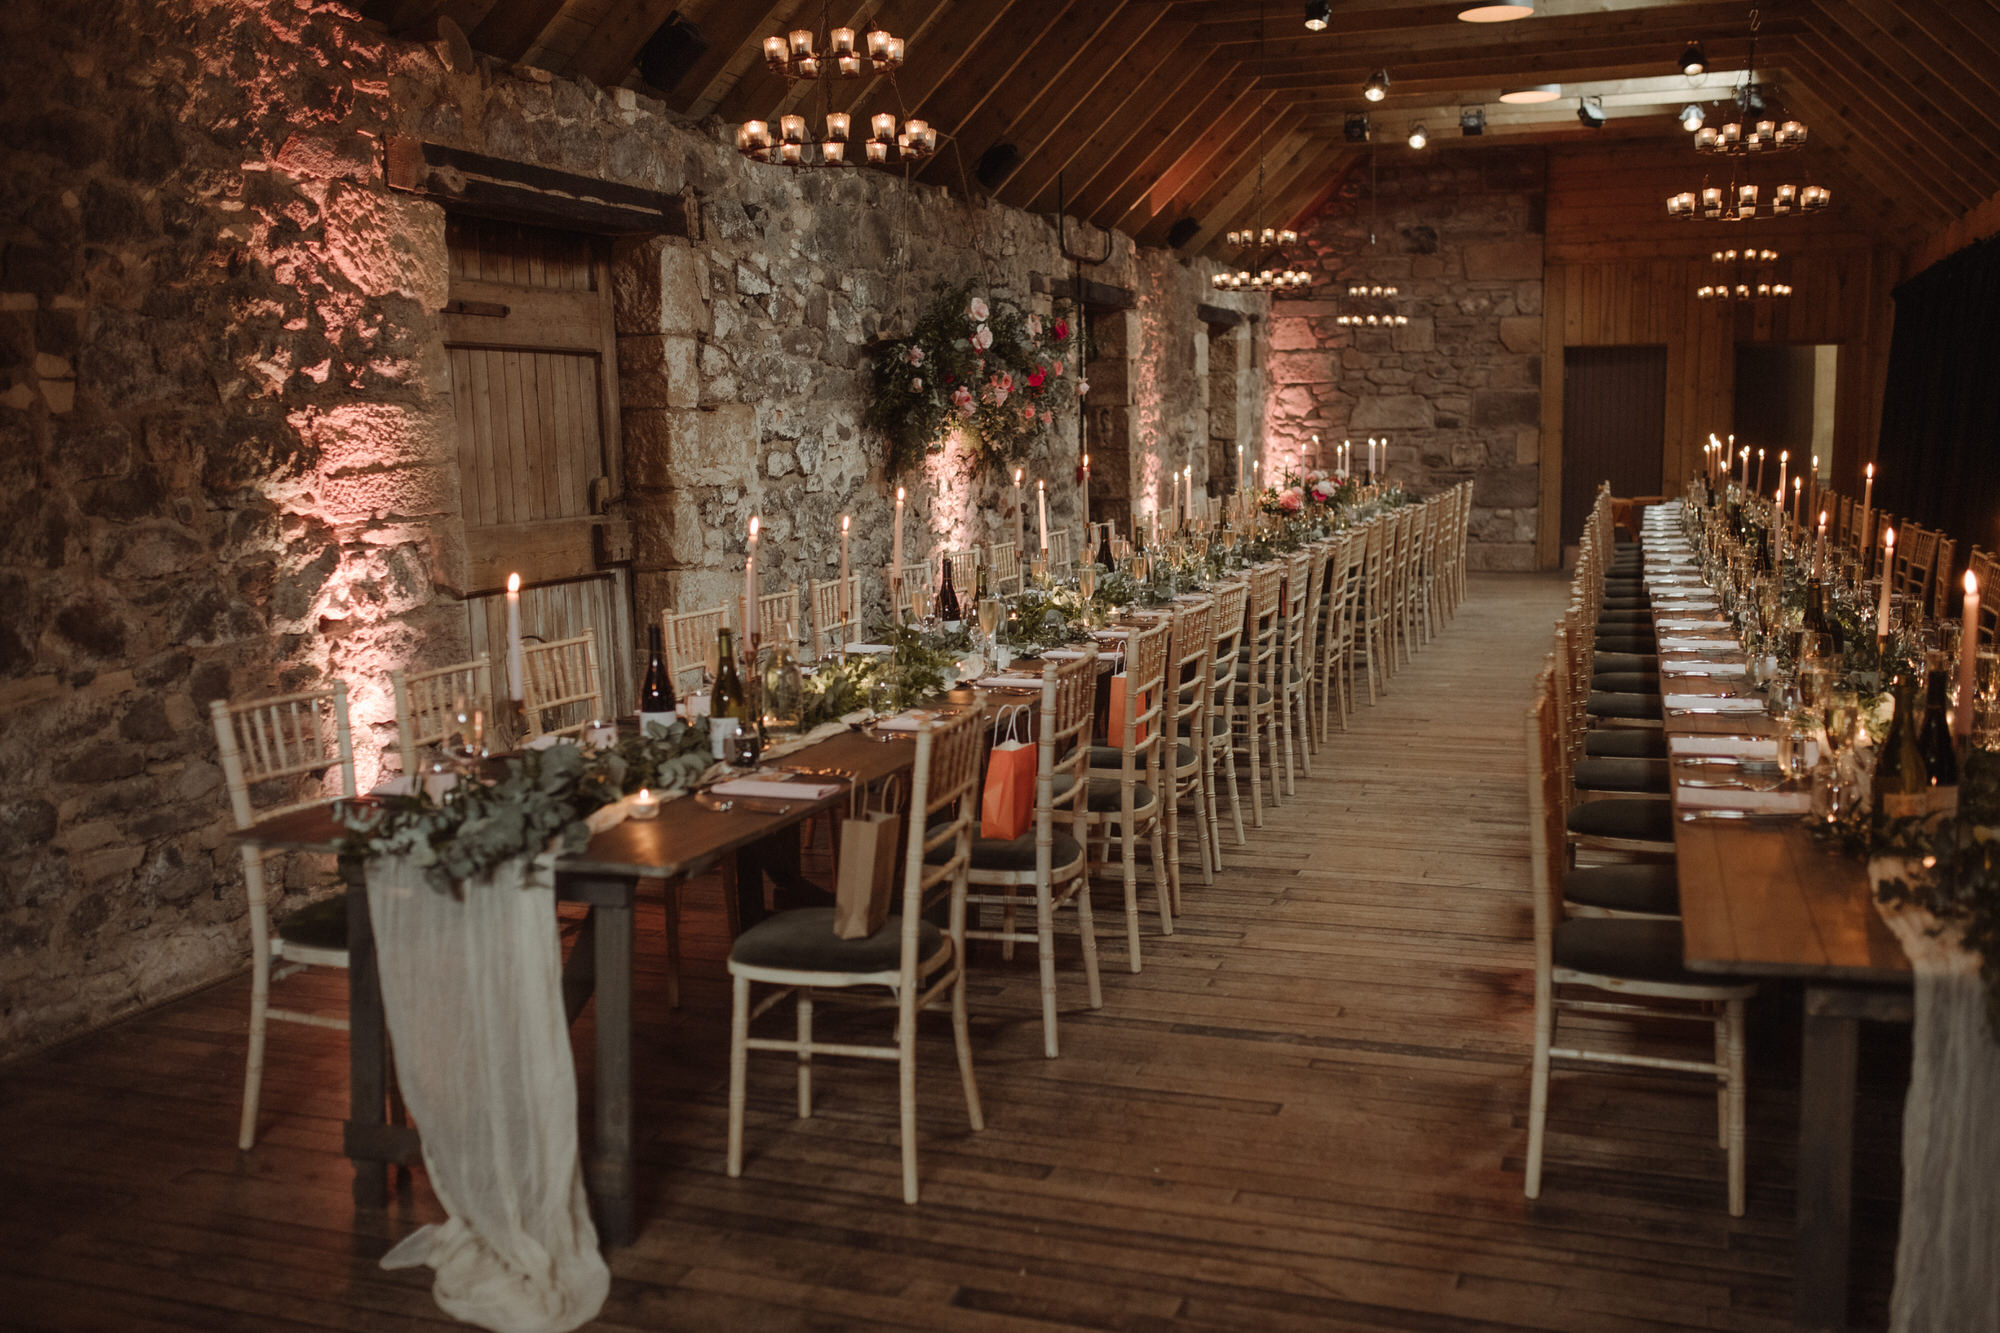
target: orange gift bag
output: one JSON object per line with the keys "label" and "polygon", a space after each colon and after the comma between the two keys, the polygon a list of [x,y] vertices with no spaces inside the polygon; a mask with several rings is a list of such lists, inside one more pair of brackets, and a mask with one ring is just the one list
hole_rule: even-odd
{"label": "orange gift bag", "polygon": [[[1037,770],[1035,746],[1020,736],[1026,705],[1017,705],[996,715],[994,726],[995,743],[989,754],[982,797],[980,838],[1009,841],[1024,835],[1032,821]],[[1004,721],[1006,738],[1000,739]]]}

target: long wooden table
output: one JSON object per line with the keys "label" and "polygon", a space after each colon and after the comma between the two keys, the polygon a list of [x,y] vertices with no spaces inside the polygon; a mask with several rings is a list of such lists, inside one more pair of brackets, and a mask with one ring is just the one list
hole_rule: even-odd
{"label": "long wooden table", "polygon": [[[1693,971],[1805,981],[1794,1267],[1794,1324],[1805,1329],[1844,1328],[1851,1231],[1851,1171],[1859,1024],[1862,1020],[1909,1022],[1912,1014],[1910,962],[1876,910],[1864,864],[1818,845],[1801,821],[1736,821],[1680,818],[1681,779],[1715,773],[1674,760],[1670,765],[1676,811],[1675,844],[1686,965]],[[1764,715],[1668,714],[1664,718],[1666,736],[1771,733]],[[1663,654],[1662,693],[1722,693],[1727,678],[1668,678],[1669,659]],[[1656,633],[1671,638],[1686,632],[1658,630],[1656,621],[1686,613],[1654,606]]]}

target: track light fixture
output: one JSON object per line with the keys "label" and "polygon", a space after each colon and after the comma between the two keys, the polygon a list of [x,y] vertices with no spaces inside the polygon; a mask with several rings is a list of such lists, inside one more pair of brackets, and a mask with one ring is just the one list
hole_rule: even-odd
{"label": "track light fixture", "polygon": [[1422,150],[1427,146],[1428,138],[1426,127],[1421,123],[1417,123],[1412,129],[1408,138],[1409,146],[1415,150]]}
{"label": "track light fixture", "polygon": [[1370,75],[1364,86],[1363,97],[1372,102],[1379,102],[1384,99],[1391,82],[1389,71],[1385,68],[1379,68]]}
{"label": "track light fixture", "polygon": [[1368,142],[1371,136],[1371,126],[1369,117],[1362,113],[1350,113],[1345,117],[1344,130],[1344,138],[1346,142],[1359,143]]}
{"label": "track light fixture", "polygon": [[1682,111],[1679,116],[1680,123],[1687,132],[1694,133],[1702,127],[1705,119],[1705,112],[1698,104],[1690,103]]}
{"label": "track light fixture", "polygon": [[1577,116],[1580,122],[1587,127],[1593,129],[1601,129],[1607,120],[1601,99],[1596,97],[1580,96],[1578,100]]}
{"label": "track light fixture", "polygon": [[1690,42],[1681,55],[1679,65],[1682,73],[1690,78],[1698,77],[1706,72],[1708,63],[1702,43],[1698,39]]}
{"label": "track light fixture", "polygon": [[1328,0],[1309,0],[1304,6],[1304,24],[1308,30],[1317,32],[1326,29],[1329,24],[1331,16],[1331,6]]}
{"label": "track light fixture", "polygon": [[1462,136],[1471,137],[1483,135],[1485,128],[1486,119],[1483,107],[1470,107],[1461,109],[1460,124]]}

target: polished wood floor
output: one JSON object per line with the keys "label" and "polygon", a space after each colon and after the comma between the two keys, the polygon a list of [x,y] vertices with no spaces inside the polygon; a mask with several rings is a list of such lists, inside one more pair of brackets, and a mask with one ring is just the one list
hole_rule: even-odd
{"label": "polished wood floor", "polygon": [[[1766,996],[1753,1042],[1749,1216],[1729,1219],[1708,1087],[1598,1073],[1557,1076],[1544,1198],[1521,1197],[1532,983],[1520,716],[1565,589],[1551,578],[1479,577],[1455,623],[1333,744],[1211,888],[1189,879],[1185,915],[1171,940],[1149,925],[1143,973],[1126,972],[1115,890],[1099,887],[1107,1002],[1088,1011],[1073,939],[1063,941],[1062,1058],[1042,1058],[1033,960],[975,956],[974,1030],[988,1129],[968,1132],[943,1017],[925,1020],[920,1206],[900,1203],[892,1069],[874,1063],[819,1061],[815,1118],[797,1121],[787,1058],[753,1059],[746,1177],[723,1174],[727,1010],[722,919],[713,881],[686,890],[684,1007],[666,1009],[660,906],[643,911],[636,1066],[642,1235],[612,1260],[616,1284],[598,1327],[637,1329],[1555,1329],[1780,1329],[1789,1304],[1797,996]],[[390,1330],[451,1325],[431,1302],[426,1272],[383,1273],[374,1262],[395,1239],[439,1213],[419,1173],[386,1214],[354,1214],[340,1141],[346,1045],[340,1035],[274,1025],[259,1145],[234,1150],[247,977],[0,1072],[0,1327],[39,1330]],[[1883,1041],[1866,1048],[1857,1239],[1857,1318],[1879,1322],[1893,1242],[1898,1051]]]}

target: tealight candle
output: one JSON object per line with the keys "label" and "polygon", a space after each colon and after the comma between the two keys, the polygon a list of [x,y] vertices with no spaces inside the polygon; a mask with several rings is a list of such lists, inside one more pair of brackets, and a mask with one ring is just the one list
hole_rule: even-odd
{"label": "tealight candle", "polygon": [[636,820],[648,820],[656,818],[660,812],[661,802],[658,796],[652,793],[649,788],[641,788],[632,798],[629,817]]}

